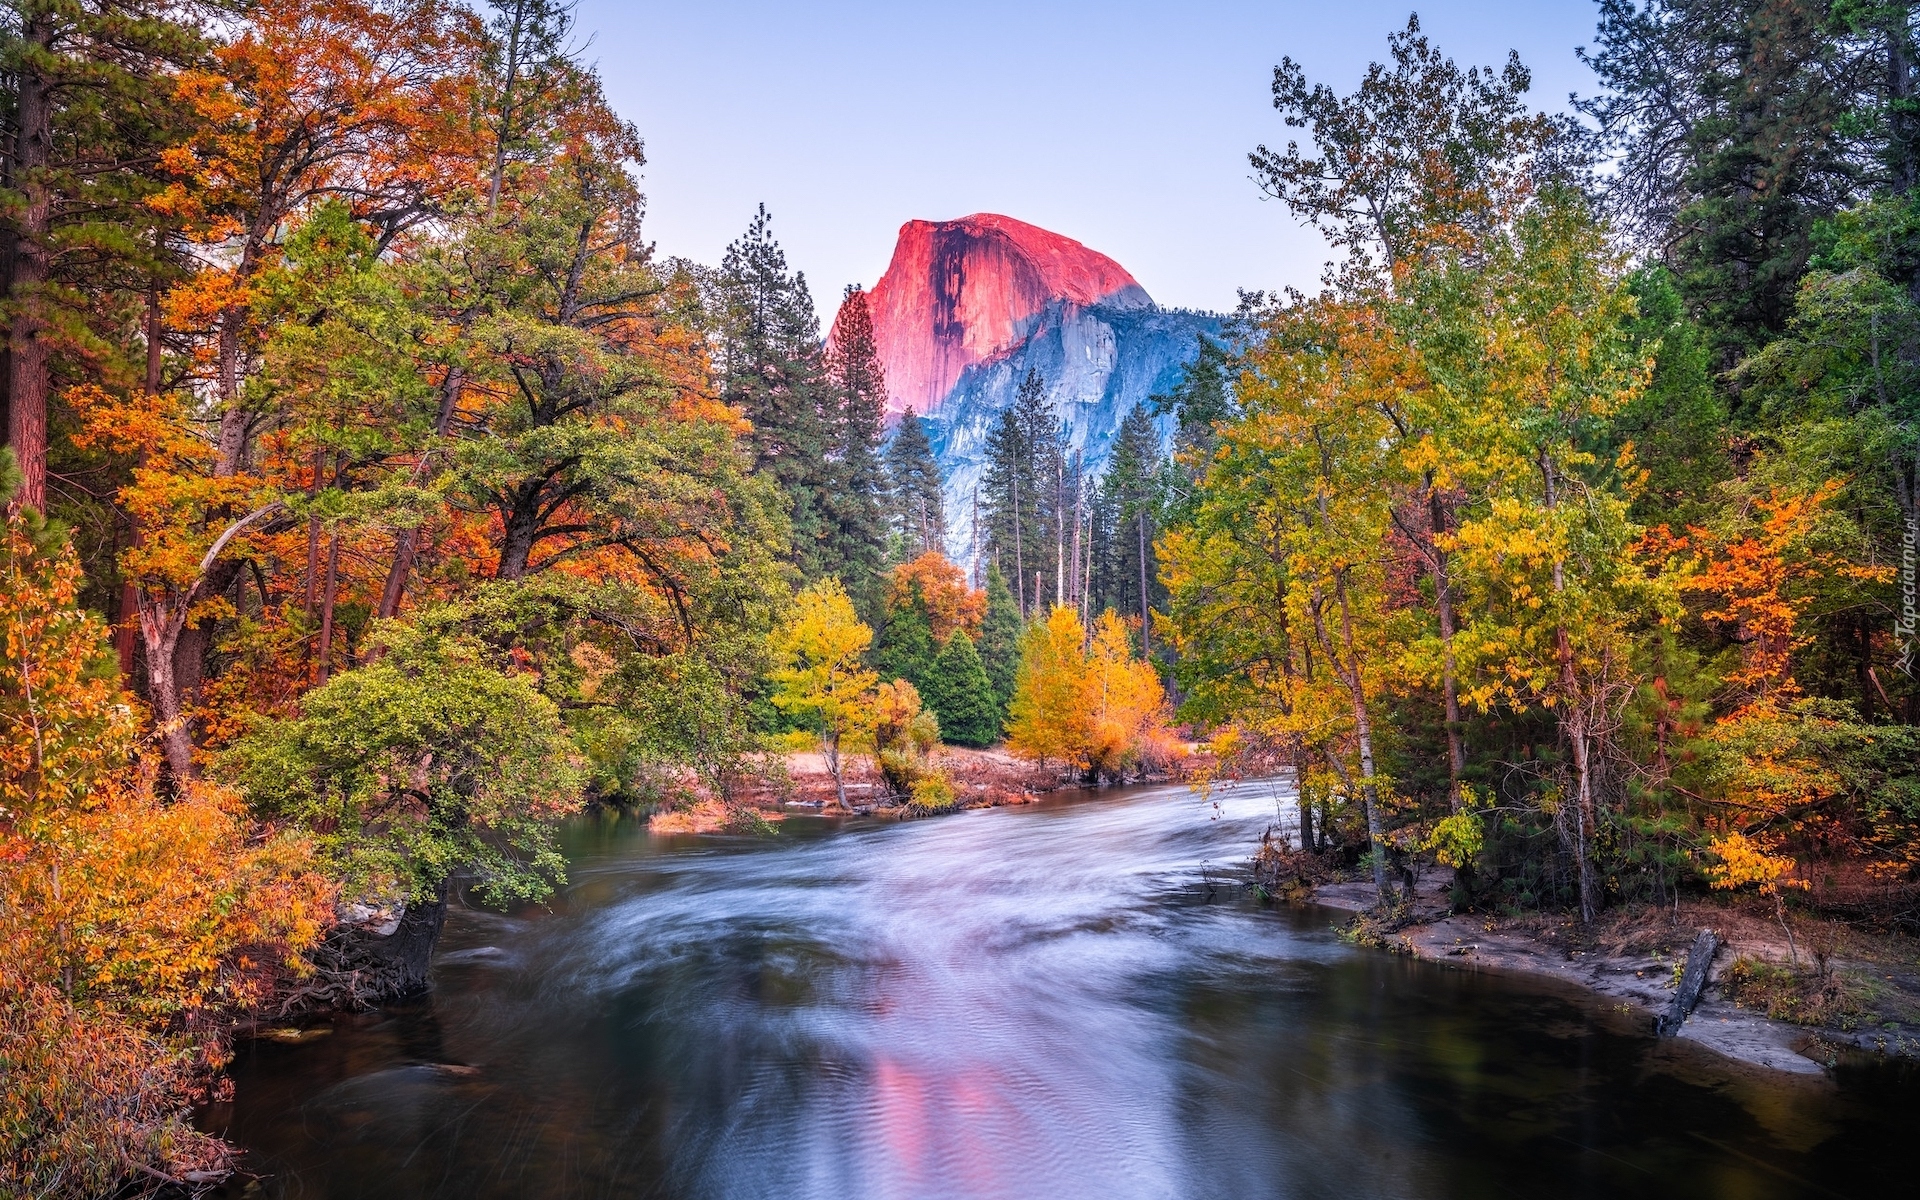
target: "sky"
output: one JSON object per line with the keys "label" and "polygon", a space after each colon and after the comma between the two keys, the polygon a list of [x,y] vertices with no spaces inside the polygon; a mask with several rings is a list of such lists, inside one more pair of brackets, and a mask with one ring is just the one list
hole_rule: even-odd
{"label": "sky", "polygon": [[[1273,66],[1289,55],[1315,80],[1348,92],[1413,10],[1406,0],[1210,0],[929,4],[728,0],[581,0],[578,30],[615,106],[646,138],[647,235],[663,253],[714,264],[764,202],[791,265],[805,272],[825,320],[846,284],[872,285],[885,269],[900,225],[997,211],[1076,239],[1122,263],[1161,305],[1230,311],[1240,290],[1312,285],[1328,255],[1324,242],[1257,190],[1246,157],[1258,143],[1284,146],[1290,131],[1270,105]],[[1595,85],[1573,50],[1593,40],[1593,0],[1446,0],[1418,6],[1424,32],[1461,65],[1503,63],[1513,49],[1533,71],[1535,104],[1557,110]]]}

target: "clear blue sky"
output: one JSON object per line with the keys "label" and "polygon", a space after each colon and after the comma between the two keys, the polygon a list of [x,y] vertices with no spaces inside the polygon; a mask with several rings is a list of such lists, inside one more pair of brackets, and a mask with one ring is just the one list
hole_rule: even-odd
{"label": "clear blue sky", "polygon": [[1004,3],[922,4],[729,0],[582,0],[578,18],[616,106],[647,138],[648,233],[663,252],[714,263],[764,200],[792,263],[805,271],[825,317],[845,283],[876,281],[902,222],[996,211],[1072,236],[1122,262],[1161,304],[1229,309],[1237,289],[1314,283],[1326,248],[1250,182],[1246,154],[1260,141],[1284,144],[1289,132],[1269,103],[1272,66],[1289,54],[1314,78],[1347,91],[1416,7],[1428,35],[1461,64],[1502,62],[1513,48],[1534,71],[1536,104],[1557,109],[1595,86],[1573,49],[1591,42],[1596,9],[1591,0],[1395,3],[1355,0]]}

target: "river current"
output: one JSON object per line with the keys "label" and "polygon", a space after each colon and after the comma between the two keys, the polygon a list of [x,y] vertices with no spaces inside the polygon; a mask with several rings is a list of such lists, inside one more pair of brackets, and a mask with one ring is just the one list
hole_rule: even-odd
{"label": "river current", "polygon": [[451,913],[429,997],[337,1023],[302,1044],[243,1043],[233,1068],[237,1097],[200,1117],[243,1147],[254,1181],[235,1181],[231,1195],[312,1198],[626,1197],[1007,1200],[1683,1196],[1689,1199],[1901,1195],[1913,1184],[1920,1076],[1902,1067],[1845,1064],[1825,1078],[1779,1078],[1734,1066],[1691,1044],[1653,1041],[1638,1018],[1545,982],[1429,964],[1341,944],[1328,912],[1264,906],[1241,885],[1252,844],[1290,803],[1261,783],[1207,801],[1181,788],[1132,789],[906,823],[789,819],[774,838],[654,838],[632,819],[586,818],[569,828],[570,885],[551,907],[506,916],[462,908]]}

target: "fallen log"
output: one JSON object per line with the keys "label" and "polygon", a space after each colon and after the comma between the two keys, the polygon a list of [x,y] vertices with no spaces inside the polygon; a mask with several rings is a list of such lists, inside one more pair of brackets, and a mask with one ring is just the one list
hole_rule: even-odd
{"label": "fallen log", "polygon": [[1655,1017],[1655,1031],[1657,1036],[1672,1036],[1678,1034],[1688,1016],[1697,1004],[1708,977],[1712,960],[1719,947],[1718,939],[1712,930],[1701,929],[1688,954],[1679,985],[1666,1012]]}

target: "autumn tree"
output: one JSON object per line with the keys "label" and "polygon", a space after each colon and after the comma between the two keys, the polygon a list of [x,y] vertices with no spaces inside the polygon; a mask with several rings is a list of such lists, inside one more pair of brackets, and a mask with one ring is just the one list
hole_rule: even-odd
{"label": "autumn tree", "polygon": [[1062,605],[1027,630],[1006,740],[1012,752],[1045,763],[1057,762],[1094,780],[1122,778],[1126,769],[1164,754],[1169,740],[1164,724],[1164,696],[1154,668],[1134,655],[1125,625],[1112,612],[1101,615],[1089,644],[1078,612]]}
{"label": "autumn tree", "polygon": [[797,594],[790,614],[770,637],[775,668],[772,673],[774,706],[815,732],[836,787],[836,799],[842,809],[848,809],[841,759],[842,742],[859,739],[868,728],[873,717],[872,692],[880,677],[864,665],[863,656],[872,642],[872,630],[860,621],[844,588],[830,577]]}
{"label": "autumn tree", "polygon": [[[229,1020],[261,1011],[331,918],[332,888],[312,867],[311,845],[298,833],[255,830],[239,796],[193,782],[164,798],[156,787],[158,771],[140,752],[138,712],[111,669],[104,626],[77,605],[82,576],[61,531],[21,504],[0,530],[0,801],[0,1027],[8,1068],[0,1082],[7,1118],[0,1132],[0,1186],[24,1193],[81,1196],[111,1191],[132,1171],[224,1173],[226,1150],[185,1125],[180,1098],[196,1074],[220,1066],[220,1035]],[[0,496],[11,501],[23,482],[9,451],[0,451]]]}
{"label": "autumn tree", "polygon": [[925,606],[930,626],[930,633],[936,645],[944,645],[957,631],[978,637],[988,601],[985,594],[969,587],[962,569],[936,548],[895,567],[888,573],[886,599],[889,611],[906,607],[918,596]]}

